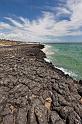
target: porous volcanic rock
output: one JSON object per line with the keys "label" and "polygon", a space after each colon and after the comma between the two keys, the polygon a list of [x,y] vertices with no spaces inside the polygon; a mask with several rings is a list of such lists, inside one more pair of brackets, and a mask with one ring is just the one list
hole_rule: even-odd
{"label": "porous volcanic rock", "polygon": [[70,76],[66,75],[61,71],[55,68],[51,63],[47,63],[44,59],[46,56],[41,50],[44,46],[45,45],[35,44],[24,44],[20,45],[3,47],[0,48],[0,124],[82,124],[82,81],[77,81],[72,79]]}

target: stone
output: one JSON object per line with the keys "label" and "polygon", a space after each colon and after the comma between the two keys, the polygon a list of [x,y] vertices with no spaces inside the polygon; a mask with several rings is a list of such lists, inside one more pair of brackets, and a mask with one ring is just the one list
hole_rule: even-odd
{"label": "stone", "polygon": [[49,111],[51,108],[51,106],[52,100],[49,96],[49,98],[46,98],[45,101],[45,106]]}
{"label": "stone", "polygon": [[0,124],[52,124],[81,124],[82,122],[82,81],[80,80],[79,82],[74,80],[69,75],[65,75],[62,71],[56,68],[52,64],[45,61],[44,58],[46,58],[46,56],[41,49],[44,48],[44,45],[38,44],[28,44],[24,43],[22,44],[18,44],[14,46],[10,46],[0,47]]}
{"label": "stone", "polygon": [[64,122],[57,113],[58,112],[52,111],[51,114],[51,124],[66,124]]}
{"label": "stone", "polygon": [[82,88],[81,86],[78,90],[79,95],[82,97]]}
{"label": "stone", "polygon": [[80,100],[80,104],[82,104],[82,97]]}

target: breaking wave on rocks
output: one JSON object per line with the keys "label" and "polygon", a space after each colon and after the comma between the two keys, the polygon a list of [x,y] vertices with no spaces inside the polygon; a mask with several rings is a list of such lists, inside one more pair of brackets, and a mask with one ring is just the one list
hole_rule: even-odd
{"label": "breaking wave on rocks", "polygon": [[56,67],[56,66],[54,67],[62,71],[66,74],[68,74],[68,75],[73,77],[77,77],[77,74],[73,73],[72,71],[68,71],[68,70],[61,67]]}
{"label": "breaking wave on rocks", "polygon": [[[53,64],[55,68],[56,68],[64,72],[64,74],[68,74],[68,75],[73,77],[77,77],[77,75],[71,71],[67,71],[69,70],[62,68],[64,67],[58,67]],[[46,58],[44,58],[45,61],[49,63],[51,63],[50,59]]]}
{"label": "breaking wave on rocks", "polygon": [[45,47],[42,51],[48,56],[55,54],[53,53],[55,52],[51,51],[51,47],[53,47],[49,45],[45,45]]}
{"label": "breaking wave on rocks", "polygon": [[52,46],[48,45],[45,45],[45,47],[42,51],[46,54],[47,58],[44,58],[45,61],[49,63],[51,63],[55,66],[54,67],[64,72],[64,74],[67,74],[72,77],[76,79],[78,76],[78,75],[71,71],[62,67],[59,67],[54,64],[56,63],[52,61],[49,56],[55,55],[54,51],[50,50],[52,49]]}

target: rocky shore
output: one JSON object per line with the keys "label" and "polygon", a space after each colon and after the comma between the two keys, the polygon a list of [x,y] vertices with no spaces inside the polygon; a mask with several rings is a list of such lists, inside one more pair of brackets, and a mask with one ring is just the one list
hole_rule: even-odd
{"label": "rocky shore", "polygon": [[0,47],[0,124],[82,124],[82,81],[78,81],[74,80],[68,75],[66,75],[61,71],[55,68],[52,64],[45,61],[44,58],[46,57],[45,53],[42,52],[41,49],[44,48],[44,45],[36,44],[18,44],[20,45],[8,46]]}

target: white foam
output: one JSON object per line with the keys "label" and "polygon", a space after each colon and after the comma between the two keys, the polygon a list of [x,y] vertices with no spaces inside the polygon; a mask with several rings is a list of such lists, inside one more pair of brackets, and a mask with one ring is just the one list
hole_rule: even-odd
{"label": "white foam", "polygon": [[54,53],[55,52],[51,51],[51,47],[53,47],[49,45],[45,45],[45,48],[41,50],[48,56],[49,55],[53,55]]}
{"label": "white foam", "polygon": [[[79,76],[71,71],[67,71],[69,70],[62,68],[64,67],[58,67],[54,65],[54,67],[64,72],[64,74],[68,74],[68,75],[73,77],[77,77]],[[51,62],[51,60],[47,58],[44,58],[45,61],[49,63]]]}
{"label": "white foam", "polygon": [[[52,62],[48,57],[49,56],[54,54],[53,50],[52,52],[51,49],[52,46],[48,45],[45,45],[45,48],[42,50],[47,56],[47,58],[44,58],[45,61],[50,63],[51,62]],[[74,77],[78,77],[78,75],[73,72],[63,68],[64,67],[58,67],[54,65],[54,67],[64,72],[64,74],[68,74],[70,76]],[[58,50],[57,49],[57,51],[58,51]]]}
{"label": "white foam", "polygon": [[44,58],[45,61],[50,63],[50,60],[48,58]]}
{"label": "white foam", "polygon": [[68,75],[73,77],[77,77],[77,74],[73,73],[72,71],[68,71],[68,70],[61,67],[56,67],[55,65],[56,68],[64,72],[64,74],[68,74]]}

